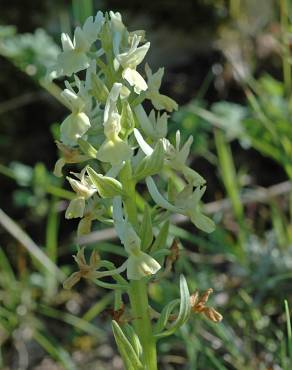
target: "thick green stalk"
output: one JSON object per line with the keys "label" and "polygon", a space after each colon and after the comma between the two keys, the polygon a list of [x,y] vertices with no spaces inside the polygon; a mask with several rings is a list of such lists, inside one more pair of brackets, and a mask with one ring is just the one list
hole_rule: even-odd
{"label": "thick green stalk", "polygon": [[[149,311],[148,295],[147,286],[147,282],[144,278],[140,280],[136,281],[130,281],[130,287],[128,292],[130,300],[131,308],[132,315],[134,319],[134,326],[142,346],[143,352],[143,361],[142,361],[145,370],[157,370],[157,365],[156,342],[153,336],[152,331],[152,326]],[[133,202],[129,197],[127,210],[133,209]],[[131,215],[128,215],[130,221],[132,222]],[[136,212],[132,215],[136,216]],[[129,203],[132,203],[131,208]]]}
{"label": "thick green stalk", "polygon": [[131,281],[130,286],[129,294],[132,313],[134,320],[134,326],[141,343],[143,350],[143,363],[145,370],[157,370],[157,365],[156,342],[152,333],[152,328],[148,306],[149,308],[148,300],[147,283],[144,279],[137,281]]}
{"label": "thick green stalk", "polygon": [[[132,315],[134,319],[134,326],[142,346],[143,352],[142,363],[145,370],[157,370],[157,365],[156,342],[152,332],[152,326],[149,311],[147,284],[147,279],[142,279],[137,281],[131,281],[128,292],[130,300]],[[129,177],[131,177],[131,169],[129,163],[126,166],[124,173],[120,174],[120,179],[127,193],[124,203],[127,212],[128,218],[134,228],[137,227],[138,222],[137,217],[137,208],[135,198],[136,194],[134,181],[129,181]]]}

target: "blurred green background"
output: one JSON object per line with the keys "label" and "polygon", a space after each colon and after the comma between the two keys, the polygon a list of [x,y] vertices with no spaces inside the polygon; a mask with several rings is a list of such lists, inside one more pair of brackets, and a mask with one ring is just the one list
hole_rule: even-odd
{"label": "blurred green background", "polygon": [[[291,91],[292,7],[289,0],[149,0],[145,2],[135,0],[86,0],[64,1],[2,0],[0,18],[0,299],[0,369],[68,370],[123,369],[110,332],[112,293],[82,282],[73,292],[64,291],[60,284],[64,276],[75,269],[71,256],[76,250],[75,221],[64,221],[64,211],[73,194],[52,173],[58,154],[54,143],[59,125],[67,113],[58,100],[59,86],[45,82],[46,69],[53,63],[59,51],[61,32],[71,33],[72,28],[97,11],[119,10],[130,29],[145,29],[151,47],[147,60],[154,69],[165,65],[165,77],[161,89],[180,104],[180,109],[170,118],[169,129],[171,138],[179,128],[184,137],[195,136],[190,164],[206,178],[208,186],[205,198],[206,210],[217,223],[217,230],[207,237],[187,224],[178,223],[171,227],[171,234],[180,239],[183,249],[172,274],[158,284],[152,284],[150,294],[156,308],[178,295],[177,278],[181,271],[186,275],[191,290],[213,288],[212,304],[225,316],[222,324],[213,324],[196,315],[176,336],[159,344],[160,369],[207,370],[288,370],[292,368],[292,340],[289,309],[292,305],[292,189],[292,108]],[[95,224],[95,230],[83,243],[105,254],[112,254],[112,236]]]}

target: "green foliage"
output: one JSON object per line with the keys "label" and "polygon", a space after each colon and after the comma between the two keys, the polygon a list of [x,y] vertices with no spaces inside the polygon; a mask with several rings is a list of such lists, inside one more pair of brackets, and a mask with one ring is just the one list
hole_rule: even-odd
{"label": "green foliage", "polygon": [[21,70],[37,81],[39,81],[45,77],[49,68],[56,62],[56,58],[60,51],[59,47],[47,33],[45,30],[41,29],[36,30],[34,34],[17,34],[15,29],[11,26],[1,26],[0,31],[0,54],[6,58],[7,58]]}

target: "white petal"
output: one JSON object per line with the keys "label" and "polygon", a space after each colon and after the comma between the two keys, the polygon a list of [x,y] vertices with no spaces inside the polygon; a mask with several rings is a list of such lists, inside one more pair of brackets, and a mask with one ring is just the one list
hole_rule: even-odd
{"label": "white petal", "polygon": [[89,43],[91,44],[97,40],[98,36],[99,33],[104,22],[104,19],[103,14],[100,10],[96,15],[94,21],[92,16],[87,18],[83,26],[83,31],[85,34]]}
{"label": "white petal", "polygon": [[119,12],[113,13],[115,12],[110,11],[111,24],[111,28],[112,26],[114,32],[118,33],[122,33],[124,31],[125,27],[122,21],[122,17],[120,13]]}
{"label": "white petal", "polygon": [[85,53],[79,52],[73,49],[74,50],[66,50],[58,55],[57,62],[57,75],[59,76],[63,75],[70,76],[73,74],[88,68],[90,64],[89,59]]}
{"label": "white petal", "polygon": [[111,90],[109,94],[109,97],[108,98],[115,102],[117,101],[120,93],[120,91],[123,85],[120,83],[116,83],[118,82],[114,83]]}
{"label": "white petal", "polygon": [[141,38],[134,34],[133,41],[134,42],[133,46],[128,52],[120,54],[117,57],[120,62],[123,66],[125,68],[129,67],[133,69],[137,67],[143,60],[150,46],[150,42],[148,42],[142,46],[140,47],[136,47],[137,41],[137,40]]}
{"label": "white petal", "polygon": [[83,198],[87,199],[93,195],[96,191],[96,190],[89,186],[77,180],[73,179],[69,177],[66,177],[66,178],[69,182],[72,188],[78,195],[83,197]]}
{"label": "white petal", "polygon": [[145,81],[141,75],[135,70],[130,68],[126,68],[123,72],[122,76],[123,76],[124,80],[125,78],[131,86],[134,86],[134,91],[138,94],[140,94],[141,91],[143,91],[147,90],[147,85]]}
{"label": "white petal", "polygon": [[140,147],[144,153],[148,156],[152,154],[153,152],[153,150],[151,146],[146,142],[141,134],[138,129],[134,128],[134,135]]}
{"label": "white petal", "polygon": [[79,110],[84,104],[80,98],[81,97],[78,97],[76,93],[75,94],[72,88],[70,88],[70,91],[67,87],[65,90],[61,92],[61,96],[67,101],[70,106],[72,111],[75,109],[75,110]]}
{"label": "white petal", "polygon": [[76,27],[74,34],[74,38],[73,42],[74,48],[75,49],[80,52],[88,52],[90,48],[91,44],[87,38],[87,36],[80,27]]}
{"label": "white petal", "polygon": [[64,33],[61,34],[61,39],[63,51],[69,51],[74,49],[73,43],[72,42],[68,34]]}

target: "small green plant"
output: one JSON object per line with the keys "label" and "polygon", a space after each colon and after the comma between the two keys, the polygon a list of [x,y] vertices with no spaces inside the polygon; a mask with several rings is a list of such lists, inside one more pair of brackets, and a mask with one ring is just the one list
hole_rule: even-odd
{"label": "small green plant", "polygon": [[[202,213],[200,204],[206,188],[204,178],[186,164],[193,138],[189,137],[185,143],[181,143],[180,131],[176,133],[174,145],[167,138],[168,112],[178,109],[176,102],[159,91],[164,71],[162,67],[154,74],[146,63],[145,69],[147,82],[137,70],[138,65],[142,62],[151,44],[146,41],[144,31],[129,32],[123,23],[120,14],[111,12],[105,14],[98,12],[96,16],[87,18],[82,28],[76,27],[73,42],[66,33],[61,36],[63,50],[59,55],[55,67],[49,70],[48,80],[63,76],[71,77],[70,81],[66,80],[62,98],[71,112],[60,126],[60,140],[57,144],[61,154],[54,171],[57,176],[61,176],[65,165],[74,163],[83,165],[81,172],[66,177],[76,195],[71,201],[66,211],[66,219],[79,218],[78,236],[89,233],[94,221],[114,226],[122,245],[115,248],[123,248],[128,258],[117,268],[112,261],[105,260],[94,250],[87,262],[84,248],[80,249],[75,257],[79,270],[71,275],[64,283],[64,287],[69,289],[83,277],[101,286],[114,291],[115,299],[115,311],[112,327],[118,348],[127,369],[138,369],[157,370],[156,342],[160,339],[171,335],[187,322],[191,313],[202,313],[213,322],[220,322],[222,317],[215,309],[205,306],[211,289],[201,296],[197,293],[190,295],[185,277],[180,275],[180,298],[167,303],[160,314],[151,308],[148,298],[148,285],[162,279],[178,256],[178,243],[169,241],[169,226],[172,212],[187,216],[197,228],[209,233],[215,229],[213,221]],[[123,296],[128,294],[130,307],[130,319],[122,320],[125,309]],[[145,100],[149,100],[155,108],[148,115],[142,105]],[[148,194],[140,196],[141,186],[148,190]],[[173,181],[174,176],[180,176],[179,185]]]}

